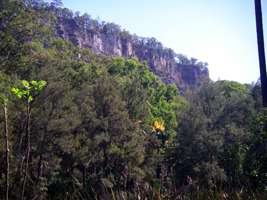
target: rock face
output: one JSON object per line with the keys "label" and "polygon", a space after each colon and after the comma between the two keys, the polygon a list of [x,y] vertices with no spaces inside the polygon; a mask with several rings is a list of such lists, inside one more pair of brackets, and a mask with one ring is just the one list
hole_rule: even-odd
{"label": "rock face", "polygon": [[154,38],[145,38],[130,34],[124,30],[122,31],[120,27],[113,23],[105,23],[92,19],[87,15],[73,17],[73,15],[61,13],[58,17],[56,27],[58,36],[70,41],[74,44],[82,48],[88,48],[97,53],[98,53],[110,56],[135,57],[141,61],[145,61],[153,72],[160,77],[161,80],[166,83],[175,83],[179,89],[183,90],[187,87],[191,87],[194,88],[200,85],[204,79],[209,79],[209,73],[206,65],[201,62],[196,62],[196,59],[189,60],[188,58],[180,54],[176,54],[172,49],[163,47],[163,45]]}

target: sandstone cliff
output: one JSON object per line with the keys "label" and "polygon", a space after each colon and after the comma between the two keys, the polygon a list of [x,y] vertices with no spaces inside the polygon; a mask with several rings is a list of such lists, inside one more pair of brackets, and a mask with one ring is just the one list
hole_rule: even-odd
{"label": "sandstone cliff", "polygon": [[209,73],[205,63],[199,62],[195,59],[190,59],[180,54],[176,54],[172,49],[163,47],[163,45],[154,38],[145,38],[130,34],[127,31],[123,30],[117,25],[113,23],[106,23],[95,20],[86,14],[82,16],[76,15],[75,18],[69,10],[62,10],[56,15],[58,16],[56,26],[58,36],[70,41],[74,44],[84,48],[88,48],[95,52],[111,56],[134,57],[138,58],[141,61],[146,61],[151,70],[157,75],[166,83],[175,83],[183,91],[187,86],[195,88],[200,85],[203,79],[209,79]]}

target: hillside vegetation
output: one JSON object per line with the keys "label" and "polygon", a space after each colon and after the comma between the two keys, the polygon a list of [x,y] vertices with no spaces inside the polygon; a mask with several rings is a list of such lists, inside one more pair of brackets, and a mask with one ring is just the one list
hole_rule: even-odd
{"label": "hillside vegetation", "polygon": [[97,54],[89,49],[80,47],[58,36],[56,30],[56,17],[54,13],[59,7],[58,1],[49,4],[39,0],[1,0],[0,5],[0,115],[0,199],[6,199],[8,190],[9,199],[56,200],[136,200],[213,199],[267,199],[267,111],[262,108],[261,101],[260,84],[251,85],[228,81],[213,81],[206,79],[197,87],[192,90],[188,89],[181,95],[175,84],[166,84],[156,75],[151,70],[147,63],[134,58],[128,58]]}

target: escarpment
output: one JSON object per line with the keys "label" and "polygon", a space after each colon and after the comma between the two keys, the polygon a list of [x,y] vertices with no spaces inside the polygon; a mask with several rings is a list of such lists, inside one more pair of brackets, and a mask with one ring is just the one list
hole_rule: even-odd
{"label": "escarpment", "polygon": [[209,72],[206,63],[199,62],[193,58],[189,59],[184,55],[175,53],[172,49],[163,47],[161,43],[154,38],[146,38],[133,35],[126,31],[121,29],[120,26],[113,23],[107,23],[98,21],[93,19],[87,14],[80,16],[79,15],[74,17],[72,13],[64,13],[62,9],[61,14],[57,14],[56,28],[58,36],[75,44],[82,48],[90,48],[93,52],[109,56],[134,57],[141,61],[147,62],[150,69],[153,72],[165,83],[175,83],[180,90],[183,90],[188,87],[195,88],[199,86],[204,79],[209,79]]}

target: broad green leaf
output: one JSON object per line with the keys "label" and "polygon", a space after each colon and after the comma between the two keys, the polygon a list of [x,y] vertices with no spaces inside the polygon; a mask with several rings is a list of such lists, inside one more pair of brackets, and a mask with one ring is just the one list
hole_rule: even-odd
{"label": "broad green leaf", "polygon": [[30,85],[28,81],[24,80],[21,81],[21,82],[24,87],[28,89],[30,88]]}
{"label": "broad green leaf", "polygon": [[28,97],[28,102],[29,102],[33,101],[33,97],[31,96]]}
{"label": "broad green leaf", "polygon": [[13,88],[15,87],[11,88],[11,92],[16,95],[18,91],[18,88]]}
{"label": "broad green leaf", "polygon": [[42,80],[38,82],[39,89],[38,87],[38,89],[39,91],[43,89],[46,85],[46,81]]}
{"label": "broad green leaf", "polygon": [[23,92],[18,88],[13,88],[15,87],[11,88],[11,92],[19,98],[22,98],[23,94]]}
{"label": "broad green leaf", "polygon": [[34,86],[37,86],[38,84],[38,82],[34,80],[33,79],[30,83]]}

